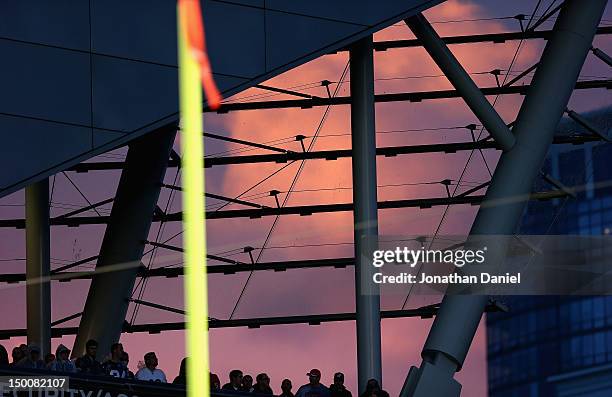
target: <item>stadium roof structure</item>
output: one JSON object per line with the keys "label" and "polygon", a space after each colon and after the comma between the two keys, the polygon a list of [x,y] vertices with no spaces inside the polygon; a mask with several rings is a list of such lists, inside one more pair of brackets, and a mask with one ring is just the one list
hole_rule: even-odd
{"label": "stadium roof structure", "polygon": [[[533,25],[522,26],[526,16],[514,16],[521,24],[521,31],[439,38],[420,12],[444,0],[364,1],[206,0],[203,4],[208,48],[216,81],[225,97],[253,87],[299,98],[274,101],[252,101],[223,104],[219,112],[342,105],[350,105],[353,149],[295,152],[257,143],[212,134],[204,135],[277,153],[206,158],[206,166],[352,158],[354,202],[269,207],[238,198],[209,194],[210,197],[249,208],[209,212],[209,219],[254,218],[334,212],[353,212],[356,225],[377,222],[377,209],[489,204],[480,207],[477,227],[491,234],[512,233],[498,228],[512,224],[519,206],[530,199],[545,200],[564,198],[572,193],[548,177],[552,190],[536,193],[515,181],[536,173],[538,157],[551,144],[578,144],[608,140],[607,136],[578,114],[565,108],[571,91],[612,87],[612,80],[603,78],[576,81],[588,49],[607,63],[607,56],[574,37],[612,34],[612,27],[598,25],[602,0],[583,7],[578,0],[569,0],[541,15]],[[136,278],[181,276],[183,268],[148,268],[140,263],[146,246],[181,252],[183,248],[146,239],[152,222],[182,221],[182,212],[165,212],[156,206],[161,189],[180,190],[178,185],[164,183],[165,168],[180,166],[180,156],[171,149],[178,126],[175,1],[158,0],[142,5],[136,2],[108,0],[85,3],[34,1],[5,3],[0,6],[0,50],[5,55],[0,66],[0,83],[4,90],[0,100],[0,165],[12,171],[0,175],[0,198],[26,187],[26,219],[0,219],[0,227],[25,228],[29,254],[25,273],[0,274],[0,282],[17,283],[41,274],[48,282],[93,279],[84,312],[51,322],[49,310],[40,305],[31,309],[39,315],[35,329],[9,329],[0,331],[0,337],[37,334],[41,339],[77,333],[74,353],[80,353],[87,339],[94,336],[104,345],[122,332],[159,332],[184,328],[184,322],[128,324],[121,321],[130,302],[182,315],[183,310],[130,297]],[[356,282],[357,312],[233,319],[210,319],[213,328],[357,320],[359,377],[363,380],[380,376],[380,319],[410,316],[441,319],[424,348],[423,356],[430,354],[460,370],[482,310],[503,310],[496,302],[478,299],[465,303],[453,296],[445,303],[403,310],[381,311],[375,302],[376,293],[364,293]],[[376,201],[376,156],[391,157],[421,153],[448,153],[501,150],[505,174],[452,195],[449,178],[438,182],[447,191],[445,196]],[[472,141],[425,145],[377,147],[374,137],[374,103],[381,102],[434,100],[461,97],[483,125],[462,126],[472,134]],[[540,62],[497,86],[478,88],[445,45],[531,39],[543,39],[549,42]],[[372,51],[423,46],[455,88],[451,90],[422,91],[374,95]],[[351,95],[320,97],[260,83],[322,55],[349,50],[351,69]],[[87,172],[122,170],[116,196],[49,218],[48,176],[65,171]],[[107,228],[100,253],[49,271],[49,229],[54,225],[74,226],[101,224]],[[210,255],[209,259],[223,263],[209,267],[214,274],[327,267],[365,269],[367,264],[360,254],[360,242],[355,238],[355,257],[256,263],[246,246],[251,262]],[[506,125],[484,96],[514,94],[527,96],[516,121]],[[423,384],[415,395],[429,395],[436,379],[442,379],[450,395],[457,395],[456,383],[445,376],[425,377],[431,366],[427,362],[411,373],[410,388]],[[403,20],[418,38],[409,40],[373,42],[371,34]],[[579,134],[554,135],[556,124],[564,111],[585,129]],[[126,161],[85,161],[129,144]],[[92,309],[100,306],[101,293],[111,285],[116,292],[104,313]],[[534,153],[513,154],[512,147],[519,144],[537,147]],[[88,212],[112,203],[110,215],[84,216]],[[377,235],[377,228],[355,226],[355,235]],[[509,204],[491,204],[491,194],[504,198],[522,197]],[[560,11],[553,30],[535,29]],[[96,272],[75,272],[79,265],[96,261]],[[530,122],[545,138],[531,137],[525,132]],[[81,327],[58,327],[65,322],[81,317]],[[41,296],[49,293],[44,286],[28,286]],[[452,337],[458,321],[469,324]],[[474,138],[476,128],[489,134],[483,139]],[[104,270],[115,264],[129,265],[112,271]],[[540,100],[547,91],[556,101]],[[500,70],[490,71],[497,80]],[[576,30],[576,36],[563,36]],[[574,22],[567,15],[578,15]]]}
{"label": "stadium roof structure", "polygon": [[[4,55],[0,70],[0,85],[4,88],[0,103],[0,128],[3,132],[1,147],[12,149],[2,153],[0,167],[15,171],[0,175],[0,197],[96,155],[115,148],[155,129],[178,120],[176,24],[176,4],[172,1],[138,2],[111,0],[80,2],[35,0],[26,2],[11,1],[2,4],[0,18],[0,50]],[[441,2],[443,0],[383,0],[374,2],[362,0],[312,1],[251,0],[205,0],[202,6],[207,33],[207,46],[215,79],[224,96],[230,96],[322,55],[340,50],[348,44]]]}

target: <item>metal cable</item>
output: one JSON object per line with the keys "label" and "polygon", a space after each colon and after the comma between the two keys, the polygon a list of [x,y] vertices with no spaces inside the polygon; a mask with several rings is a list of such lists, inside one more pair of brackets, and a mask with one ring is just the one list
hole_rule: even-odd
{"label": "metal cable", "polygon": [[[293,179],[289,189],[283,200],[281,207],[284,207],[288,201],[292,191],[300,176],[306,162],[305,159],[301,161],[298,171]],[[316,137],[320,132],[324,124],[331,109],[331,105],[328,105],[325,110],[322,118],[315,133],[315,137],[311,141],[307,149],[307,153],[311,151],[316,141]],[[272,225],[264,241],[263,245],[254,263],[258,263],[262,256],[265,248],[281,216],[276,215]],[[239,305],[254,272],[251,270],[234,306],[230,315],[229,319],[232,319]],[[350,61],[347,61],[346,66],[345,66],[340,78],[340,82],[336,87],[331,97],[336,97],[349,68]]]}
{"label": "metal cable", "polygon": [[[72,185],[78,192],[87,203],[90,206],[92,206],[92,204],[87,198],[85,195],[71,179],[64,170],[62,173],[68,180]],[[97,211],[95,207],[91,208],[95,211],[98,216],[101,216],[101,214]]]}

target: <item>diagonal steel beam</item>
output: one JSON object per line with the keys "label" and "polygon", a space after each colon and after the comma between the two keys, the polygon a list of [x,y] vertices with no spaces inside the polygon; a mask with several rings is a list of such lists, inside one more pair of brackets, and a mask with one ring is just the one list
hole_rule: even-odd
{"label": "diagonal steel beam", "polygon": [[570,118],[583,127],[588,131],[589,131],[603,140],[607,142],[612,142],[612,140],[605,133],[595,126],[588,120],[579,114],[572,110],[566,109],[566,112]]}
{"label": "diagonal steel beam", "polygon": [[287,89],[279,88],[261,84],[258,84],[254,87],[260,89],[269,91],[279,93],[295,96],[303,98],[310,98],[317,97],[312,95],[299,92]]}
{"label": "diagonal steel beam", "polygon": [[59,273],[73,268],[92,261],[97,260],[99,256],[95,254],[95,256],[88,257],[66,265],[53,269],[50,273],[51,275]]}
{"label": "diagonal steel beam", "polygon": [[80,317],[82,314],[82,312],[78,312],[78,313],[73,314],[54,321],[51,324],[52,327],[54,327],[58,325],[69,321]]}
{"label": "diagonal steel beam", "polygon": [[[130,143],[125,167],[122,173],[96,265],[96,273],[93,277],[81,319],[77,336],[72,352],[73,356],[79,356],[84,353],[86,341],[94,338],[99,344],[99,354],[104,357],[111,344],[118,341],[129,305],[128,300],[131,296],[145,246],[143,241],[147,238],[155,210],[176,132],[176,126],[168,126],[136,139]],[[69,221],[76,218],[60,218],[59,221]]]}
{"label": "diagonal steel beam", "polygon": [[59,215],[58,218],[64,218],[73,216],[90,210],[106,204],[110,203],[115,199],[113,198],[108,198],[110,199],[103,200],[81,208]]}
{"label": "diagonal steel beam", "polygon": [[[169,250],[183,253],[184,251],[182,247],[173,246],[168,244],[161,243],[149,241],[145,241],[145,243],[152,246]],[[245,263],[237,261],[222,257],[217,255],[208,254],[205,256],[209,259],[218,261],[235,265],[241,265]]]}
{"label": "diagonal steel beam", "polygon": [[486,187],[489,186],[490,182],[491,181],[486,181],[488,182],[485,182],[467,190],[455,196],[456,197],[463,197],[471,195],[473,193],[477,192],[477,191]]}
{"label": "diagonal steel beam", "polygon": [[563,2],[562,2],[556,6],[551,10],[543,15],[531,26],[527,29],[526,30],[527,32],[531,31],[535,31],[538,27],[548,20],[548,19],[559,11],[563,5]]}
{"label": "diagonal steel beam", "polygon": [[[513,131],[517,141],[512,150],[502,153],[482,205],[471,228],[470,235],[514,235],[526,205],[527,199],[507,201],[510,197],[522,196],[531,190],[553,138],[556,127],[564,112],[589,50],[607,0],[594,0],[587,2],[576,0],[566,0],[554,26],[552,34],[543,52],[528,93],[521,106]],[[443,300],[422,351],[423,360],[420,366],[411,368],[401,393],[402,397],[421,397],[439,395],[458,397],[462,387],[454,378],[454,374],[461,369],[487,303],[487,297],[470,295],[446,295]],[[488,249],[486,262],[497,263],[503,261],[506,253],[504,246]]]}
{"label": "diagonal steel beam", "polygon": [[499,145],[505,151],[510,150],[516,141],[514,136],[494,108],[445,44],[425,17],[420,13],[406,19],[405,22],[412,32],[421,42],[428,53],[464,100],[468,106]]}
{"label": "diagonal steel beam", "polygon": [[597,57],[604,62],[609,66],[612,67],[612,57],[611,57],[602,50],[598,48],[592,48],[591,50],[596,57]]}
{"label": "diagonal steel beam", "polygon": [[531,66],[512,79],[503,85],[506,87],[511,86],[533,71],[537,68],[539,63],[535,63],[535,64]]}
{"label": "diagonal steel beam", "polygon": [[149,307],[177,314],[185,315],[185,311],[184,310],[155,303],[142,300],[138,299],[129,299],[129,301],[140,305]]}
{"label": "diagonal steel beam", "polygon": [[254,147],[282,153],[287,153],[288,150],[268,145],[258,143],[244,140],[230,137],[223,136],[218,134],[210,133],[203,132],[203,136],[206,137],[224,141],[233,143],[242,144],[242,145]]}
{"label": "diagonal steel beam", "polygon": [[[266,206],[238,199],[210,193],[206,192],[204,196],[211,198],[228,202],[230,202],[256,208],[265,208]],[[162,186],[169,189],[178,191],[182,191],[182,187],[178,186],[166,184],[162,184]]]}

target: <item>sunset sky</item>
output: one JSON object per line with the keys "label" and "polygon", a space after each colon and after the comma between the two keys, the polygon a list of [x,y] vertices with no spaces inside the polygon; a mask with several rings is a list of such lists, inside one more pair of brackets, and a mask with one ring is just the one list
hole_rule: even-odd
{"label": "sunset sky", "polygon": [[[226,383],[229,370],[238,368],[249,374],[269,373],[274,391],[279,392],[282,378],[291,378],[295,390],[307,381],[306,372],[312,368],[321,368],[324,383],[331,383],[334,371],[344,371],[349,389],[356,393],[356,340],[354,322],[266,327],[259,329],[215,329],[211,331],[212,370]],[[293,215],[280,218],[262,254],[263,243],[275,218],[214,220],[208,222],[208,252],[247,262],[243,247],[253,246],[260,262],[288,260],[344,257],[353,255],[352,213],[340,212],[302,217]],[[354,311],[353,270],[332,268],[253,273],[232,318],[329,313]],[[488,180],[499,155],[495,150],[481,153],[429,154],[378,158],[378,201],[413,198],[442,197],[446,195],[441,179],[461,180],[458,193]],[[377,146],[471,141],[468,129],[452,128],[479,122],[461,99],[376,104]],[[205,131],[294,150],[302,150],[293,137],[306,134],[308,146],[324,114],[324,106],[310,109],[258,110],[205,115]],[[537,1],[468,1],[450,0],[424,13],[441,36],[519,30],[518,21],[501,17],[532,13]],[[452,86],[422,48],[388,50],[375,54],[375,93],[386,93],[446,89]],[[398,394],[410,366],[420,364],[420,352],[432,321],[420,319],[390,319],[382,321],[383,384],[392,396]],[[384,236],[434,234],[459,235],[468,233],[477,208],[468,205],[427,209],[396,209],[379,211],[379,233]],[[352,202],[350,158],[333,161],[313,160],[306,162],[286,205]],[[322,57],[276,77],[264,84],[325,96],[321,80],[331,80],[335,90],[348,60],[347,51]],[[518,40],[500,44],[487,43],[452,46],[452,51],[480,86],[495,86],[495,76],[485,73],[495,69],[507,70],[519,45]],[[157,335],[139,334],[124,335],[122,341],[131,358],[132,371],[146,351],[157,351],[161,368],[173,379],[184,354],[183,332],[169,332]],[[51,256],[55,267],[97,254],[104,234],[104,226],[83,226],[79,228],[53,227],[51,239]],[[235,197],[286,165],[266,163],[215,167],[206,170],[208,192]],[[482,322],[462,371],[457,375],[466,396],[486,396],[486,355],[485,330]],[[211,317],[228,319],[250,274],[209,276]],[[312,150],[350,149],[350,108],[346,106],[331,107]],[[25,328],[25,285],[0,284],[0,329]],[[119,171],[66,173],[92,203],[115,195]],[[89,282],[52,283],[53,320],[82,311]],[[25,231],[0,228],[0,259],[5,273],[25,271]],[[241,197],[247,200],[271,206],[276,204],[268,191],[279,190],[282,203],[300,164],[295,162]],[[141,299],[182,308],[182,279],[148,279]],[[61,172],[54,179],[52,216],[88,204]],[[611,103],[612,96],[608,90],[575,91],[569,107],[583,113]],[[541,39],[522,42],[510,74],[510,78],[536,63],[545,44]],[[513,121],[523,98],[519,94],[488,98],[506,122]],[[24,217],[23,190],[0,199],[0,219]],[[264,151],[206,139],[206,152],[208,156],[264,153]],[[143,263],[153,267],[181,265],[181,254],[157,248],[143,258]],[[134,324],[183,320],[180,316],[140,306]],[[602,62],[589,54],[580,79],[609,78],[610,72]],[[227,102],[285,99],[289,97],[251,88],[231,98]],[[177,222],[151,226],[149,240],[164,242],[182,230]],[[374,41],[413,38],[407,26],[399,24],[374,35]],[[160,196],[159,206],[168,212],[180,211],[180,193],[165,189]],[[393,293],[382,297],[382,309],[400,309],[405,297]],[[97,157],[98,162],[125,158],[125,147]],[[594,45],[612,54],[612,39],[598,35]],[[165,183],[180,185],[180,172],[175,167],[167,171]],[[428,298],[411,296],[407,308],[421,306]],[[612,24],[612,6],[608,6],[601,25]],[[348,73],[337,95],[349,95]],[[61,342],[71,347],[74,338],[53,339],[53,350]],[[23,341],[23,337],[0,342],[9,349]],[[208,199],[209,210],[219,208],[218,201]],[[180,246],[180,234],[166,243]],[[108,215],[111,206],[104,206],[99,213]],[[134,307],[129,308],[127,321],[132,321]],[[551,2],[543,1],[537,16]],[[92,270],[93,262],[80,268]],[[78,319],[63,325],[78,325]],[[550,21],[539,29],[550,29]],[[178,152],[180,135],[174,145]]]}

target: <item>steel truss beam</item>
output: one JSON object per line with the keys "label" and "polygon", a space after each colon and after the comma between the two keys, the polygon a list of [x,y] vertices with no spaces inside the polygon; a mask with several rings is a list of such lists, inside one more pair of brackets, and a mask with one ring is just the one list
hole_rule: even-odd
{"label": "steel truss beam", "polygon": [[[536,39],[543,39],[548,40],[552,34],[552,30],[544,30],[546,31],[507,32],[470,35],[449,36],[441,38],[444,43],[448,45],[463,44],[486,43],[486,42],[495,43],[503,43],[507,41],[512,41]],[[380,41],[374,43],[374,51],[385,51],[389,49],[422,47],[421,41],[417,39],[409,39],[405,40]],[[612,34],[612,26],[602,26],[597,29],[596,35],[605,35]]]}
{"label": "steel truss beam", "polygon": [[[235,264],[207,265],[207,273],[212,274],[219,274],[230,275],[243,272],[260,271],[273,271],[277,272],[295,269],[324,268],[323,267],[345,268],[349,266],[354,266],[354,258],[330,258],[257,263],[256,264],[241,262],[236,262]],[[178,277],[183,275],[183,266],[171,267],[164,267],[148,269],[142,265],[138,270],[138,277],[164,277],[171,278]],[[52,274],[49,279],[56,281],[65,282],[77,279],[91,279],[96,271],[83,271],[81,272],[63,272]],[[26,278],[25,274],[21,273],[0,274],[0,282],[13,283],[24,282]]]}
{"label": "steel truss beam", "polygon": [[[286,215],[294,215],[307,216],[319,213],[344,212],[353,211],[353,203],[334,203],[276,208],[246,209],[219,211],[206,211],[207,220],[239,218],[249,218],[253,219],[267,216]],[[481,195],[475,196],[469,196],[441,197],[414,199],[382,201],[378,203],[378,209],[417,208],[430,208],[435,206],[468,204],[479,205],[485,197]],[[75,227],[83,225],[104,224],[109,222],[111,216],[82,216],[84,217],[60,218],[52,218],[50,224],[54,226],[64,226]],[[565,192],[553,191],[531,193],[531,200],[548,200],[565,196]],[[176,212],[165,215],[159,214],[152,216],[153,222],[165,221],[163,222],[182,221],[182,212]],[[22,228],[24,224],[24,219],[6,219],[0,221],[0,227],[7,227]],[[516,200],[524,200],[521,196]]]}
{"label": "steel truss beam", "polygon": [[[331,150],[304,152],[295,152],[284,154],[267,154],[205,158],[205,167],[273,162],[278,163],[286,163],[292,161],[317,159],[330,160],[352,157],[352,149],[342,149],[338,150]],[[437,152],[452,153],[465,150],[490,149],[500,149],[494,142],[481,140],[476,142],[466,142],[386,147],[377,148],[375,153],[379,156],[391,157],[406,154],[433,153]],[[78,172],[101,171],[123,169],[124,162],[106,162],[95,162],[81,163],[70,168],[69,170]],[[553,143],[558,144],[581,144],[600,140],[597,136],[583,135],[573,136],[556,136]],[[176,167],[179,163],[170,161],[169,167]]]}
{"label": "steel truss beam", "polygon": [[[351,100],[351,96],[338,96],[329,98],[295,99],[268,101],[259,101],[222,104],[219,109],[214,112],[221,113],[226,113],[231,111],[254,110],[289,108],[300,108],[304,109],[321,106],[342,105],[349,105]],[[462,96],[455,90],[435,90],[433,91],[405,92],[401,93],[381,94],[375,95],[375,102],[382,103],[403,101],[418,102],[425,100],[458,98]],[[531,85],[526,84],[519,86],[485,87],[480,89],[483,95],[499,95],[518,94],[525,95]],[[612,80],[590,80],[586,81],[576,82],[575,89],[608,88],[612,88]],[[205,107],[203,112],[213,112],[210,108]]]}
{"label": "steel truss beam", "polygon": [[[335,313],[328,314],[255,318],[224,320],[214,319],[209,320],[209,328],[236,328],[240,327],[257,328],[264,326],[301,324],[314,325],[330,322],[355,321],[356,317],[355,313]],[[165,323],[141,324],[132,325],[124,324],[123,333],[132,333],[147,332],[152,334],[167,331],[175,331],[184,330],[184,322],[169,322]],[[437,315],[438,305],[430,305],[419,308],[404,310],[399,310],[381,311],[381,319],[387,319],[413,317],[426,318],[430,318]],[[54,327],[52,330],[52,337],[57,338],[69,335],[75,335],[78,329],[77,327]],[[23,329],[9,329],[5,330],[0,330],[0,339],[8,339],[14,337],[25,336],[26,331]],[[492,312],[499,311],[500,307],[494,304],[490,304],[486,309]]]}

